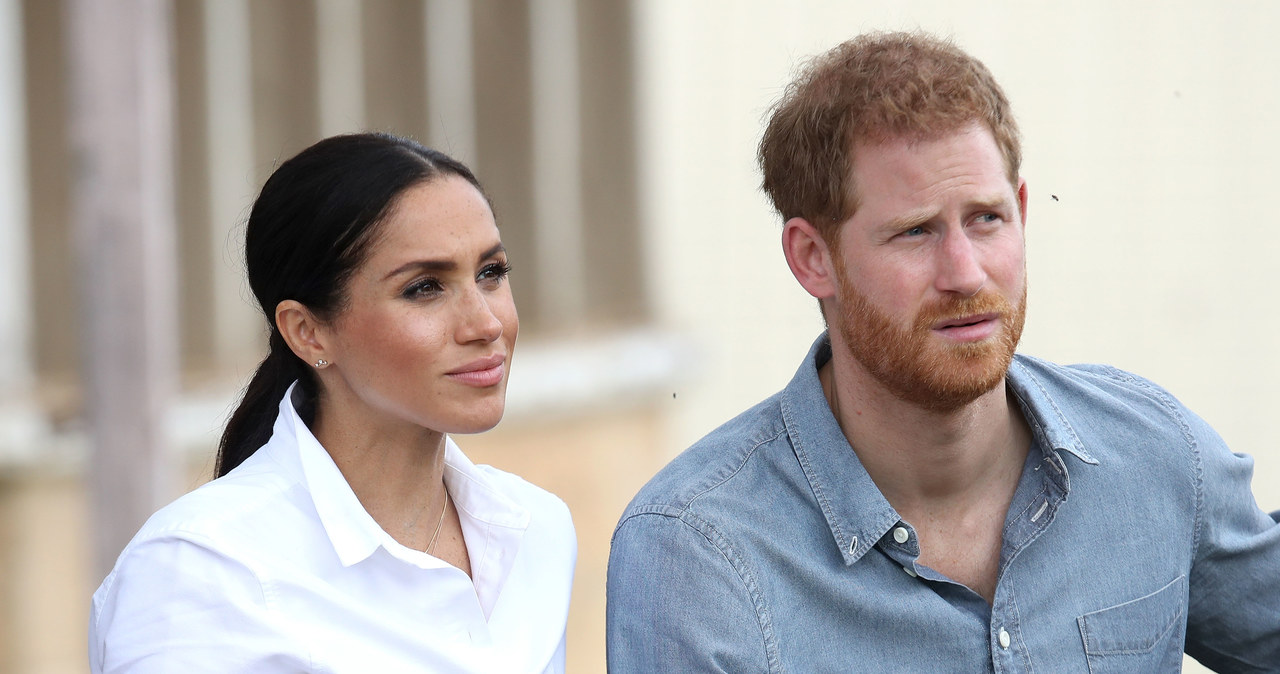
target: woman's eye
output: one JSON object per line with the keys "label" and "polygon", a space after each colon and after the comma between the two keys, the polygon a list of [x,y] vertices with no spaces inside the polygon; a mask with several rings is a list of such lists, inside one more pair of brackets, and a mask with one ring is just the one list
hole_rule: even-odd
{"label": "woman's eye", "polygon": [[489,282],[494,285],[500,284],[503,279],[507,277],[511,270],[509,264],[505,262],[496,262],[486,265],[477,276],[477,280],[483,282]]}
{"label": "woman's eye", "polygon": [[404,289],[402,295],[407,298],[414,299],[430,296],[439,293],[442,289],[439,283],[436,279],[422,279],[412,283]]}

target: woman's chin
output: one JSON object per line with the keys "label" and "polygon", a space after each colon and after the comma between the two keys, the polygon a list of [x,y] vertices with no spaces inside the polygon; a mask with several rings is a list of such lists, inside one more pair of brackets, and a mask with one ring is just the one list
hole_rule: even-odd
{"label": "woman's chin", "polygon": [[503,417],[504,409],[500,408],[494,413],[479,415],[470,418],[457,420],[446,432],[452,435],[466,435],[483,433],[496,427]]}

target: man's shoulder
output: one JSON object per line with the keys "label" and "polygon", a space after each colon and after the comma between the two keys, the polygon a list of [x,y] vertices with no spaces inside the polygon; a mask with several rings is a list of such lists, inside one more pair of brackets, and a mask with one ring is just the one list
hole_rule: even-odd
{"label": "man's shoulder", "polygon": [[1081,452],[1088,455],[1107,447],[1124,451],[1123,447],[1112,441],[1117,436],[1140,436],[1153,440],[1162,438],[1173,446],[1192,447],[1204,441],[1221,442],[1210,427],[1167,390],[1142,376],[1109,365],[1095,364],[1061,365],[1020,353],[1009,370],[1009,381],[1025,410],[1046,428],[1063,430],[1089,448]]}
{"label": "man's shoulder", "polygon": [[746,480],[736,479],[753,470],[752,463],[759,461],[772,461],[775,457],[764,458],[761,454],[772,455],[781,449],[790,452],[786,439],[786,426],[780,413],[780,393],[769,397],[716,428],[678,455],[650,479],[631,502],[623,516],[624,522],[630,515],[650,513],[678,516],[694,508],[719,511],[723,501],[752,497]]}
{"label": "man's shoulder", "polygon": [[1055,399],[1103,402],[1111,401],[1132,404],[1145,401],[1169,412],[1182,406],[1166,389],[1144,377],[1110,365],[1091,363],[1064,365],[1019,353],[1010,369],[1010,378],[1018,389],[1036,392]]}

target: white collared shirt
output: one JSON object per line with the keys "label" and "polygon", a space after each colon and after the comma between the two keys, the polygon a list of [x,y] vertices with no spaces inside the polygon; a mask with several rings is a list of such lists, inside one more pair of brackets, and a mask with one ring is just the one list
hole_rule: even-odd
{"label": "white collared shirt", "polygon": [[473,577],[430,555],[398,544],[364,509],[330,457],[298,417],[286,393],[270,441],[229,474],[182,497],[154,514],[120,555],[115,567],[94,594],[89,631],[91,672],[564,672],[564,637],[577,544],[569,512],[560,499],[508,473],[472,463],[447,439],[445,482],[460,516]]}

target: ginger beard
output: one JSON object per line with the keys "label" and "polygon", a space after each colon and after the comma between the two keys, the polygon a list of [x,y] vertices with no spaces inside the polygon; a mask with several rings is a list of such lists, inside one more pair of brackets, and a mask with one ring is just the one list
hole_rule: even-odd
{"label": "ginger beard", "polygon": [[[921,307],[909,326],[901,326],[851,285],[842,263],[838,261],[835,270],[844,310],[836,316],[837,327],[854,359],[879,383],[900,399],[935,412],[955,411],[993,389],[1003,381],[1020,338],[1025,318],[1026,288],[1025,280],[1016,306],[998,292],[985,289],[970,297],[947,296]],[[979,342],[946,343],[932,331],[932,327],[945,320],[992,312],[997,313],[1001,323],[999,331],[990,338]]]}

